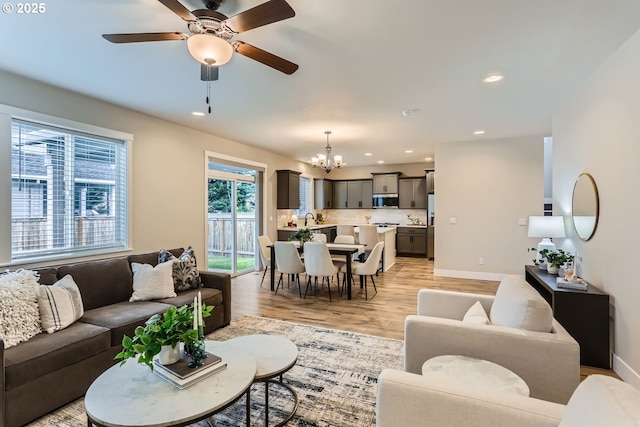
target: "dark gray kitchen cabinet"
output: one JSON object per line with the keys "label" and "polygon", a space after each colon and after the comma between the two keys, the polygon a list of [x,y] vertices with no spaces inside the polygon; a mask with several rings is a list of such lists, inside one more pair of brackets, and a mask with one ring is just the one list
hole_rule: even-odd
{"label": "dark gray kitchen cabinet", "polygon": [[326,179],[319,178],[321,179],[314,179],[314,208],[318,210],[325,209],[334,209],[333,191],[334,187],[333,181]]}
{"label": "dark gray kitchen cabinet", "polygon": [[290,170],[277,170],[277,209],[299,209],[299,200],[300,196],[299,192],[300,178],[301,173]]}
{"label": "dark gray kitchen cabinet", "polygon": [[401,178],[399,181],[399,208],[404,209],[427,209],[427,187],[426,178]]}
{"label": "dark gray kitchen cabinet", "polygon": [[386,173],[384,174],[373,174],[373,194],[398,194],[398,177],[399,173]]}
{"label": "dark gray kitchen cabinet", "polygon": [[347,207],[351,209],[358,209],[362,208],[371,209],[373,201],[372,180],[354,180],[352,181],[347,181]]}
{"label": "dark gray kitchen cabinet", "polygon": [[348,208],[348,190],[347,185],[348,181],[334,181],[333,185],[334,199],[334,209],[344,209]]}
{"label": "dark gray kitchen cabinet", "polygon": [[427,256],[427,227],[397,227],[397,246],[396,251],[397,255],[424,257]]}

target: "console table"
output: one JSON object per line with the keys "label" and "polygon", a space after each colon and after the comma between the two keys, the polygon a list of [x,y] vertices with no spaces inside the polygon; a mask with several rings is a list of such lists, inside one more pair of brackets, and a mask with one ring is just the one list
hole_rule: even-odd
{"label": "console table", "polygon": [[552,275],[534,265],[526,265],[525,270],[526,281],[540,293],[551,306],[555,318],[580,345],[580,363],[584,365],[610,369],[611,365],[610,348],[609,302],[609,295],[589,283],[588,290],[578,290],[559,288],[556,284],[556,275]]}

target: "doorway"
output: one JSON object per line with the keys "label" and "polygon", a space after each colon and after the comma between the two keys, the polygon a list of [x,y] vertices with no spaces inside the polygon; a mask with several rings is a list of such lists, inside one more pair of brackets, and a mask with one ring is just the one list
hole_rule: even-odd
{"label": "doorway", "polygon": [[259,170],[209,161],[208,165],[207,196],[207,230],[208,266],[210,270],[225,272],[234,275],[255,271],[258,261],[256,250],[256,238],[259,228],[257,179]]}

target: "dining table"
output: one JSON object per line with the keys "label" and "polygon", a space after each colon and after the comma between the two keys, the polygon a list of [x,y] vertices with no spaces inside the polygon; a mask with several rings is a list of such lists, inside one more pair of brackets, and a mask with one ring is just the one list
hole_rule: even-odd
{"label": "dining table", "polygon": [[[366,245],[358,244],[325,243],[331,255],[345,256],[346,268],[347,294],[347,299],[352,300],[352,258],[354,254],[363,254],[365,250]],[[276,265],[275,254],[275,245],[267,245],[270,249],[270,287],[271,291],[275,291],[275,269]],[[298,251],[302,251],[303,249],[300,245],[300,241],[291,241],[298,247]]]}

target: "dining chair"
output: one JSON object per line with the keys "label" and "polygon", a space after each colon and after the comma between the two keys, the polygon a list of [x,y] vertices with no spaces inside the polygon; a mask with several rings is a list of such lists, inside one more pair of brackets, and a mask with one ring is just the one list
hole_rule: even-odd
{"label": "dining chair", "polygon": [[336,229],[337,235],[350,235],[354,237],[355,240],[355,235],[354,226],[352,225],[336,225]]}
{"label": "dining chair", "polygon": [[370,276],[376,295],[377,291],[373,275],[378,273],[378,267],[381,259],[384,246],[384,242],[378,242],[374,247],[364,263],[357,262],[352,264],[352,273],[360,276],[360,285],[364,283],[365,295],[365,300],[368,300],[367,283],[367,276]]}
{"label": "dining chair", "polygon": [[270,249],[267,247],[273,244],[271,240],[267,235],[259,235],[258,238],[258,242],[260,253],[260,258],[264,268],[264,271],[260,287],[262,287],[264,279],[266,275],[268,269],[271,263],[270,256]]}
{"label": "dining chair", "polygon": [[280,270],[280,276],[274,293],[277,294],[279,288],[283,281],[283,273],[294,277],[294,283],[297,282],[299,289],[300,297],[302,297],[301,287],[299,275],[305,272],[305,266],[301,260],[296,246],[293,242],[277,241],[274,247],[275,251],[276,265],[279,272]]}
{"label": "dining chair", "polygon": [[311,241],[316,242],[327,243],[327,238],[326,234],[322,233],[312,233],[311,236]]}
{"label": "dining chair", "polygon": [[311,285],[312,276],[315,280],[315,285],[317,290],[318,277],[322,277],[323,285],[326,278],[329,294],[329,300],[332,300],[330,287],[331,277],[338,274],[338,269],[333,262],[328,248],[325,243],[319,242],[306,242],[303,249],[304,255],[304,264],[307,276],[308,276],[307,286],[305,292],[305,298]]}
{"label": "dining chair", "polygon": [[364,259],[366,259],[372,251],[376,244],[379,242],[377,230],[377,226],[373,225],[360,225],[359,228],[359,238],[358,236],[359,243],[365,245],[365,252]]}
{"label": "dining chair", "polygon": [[355,244],[355,236],[353,235],[342,235],[338,234],[334,239],[334,243],[347,244]]}

